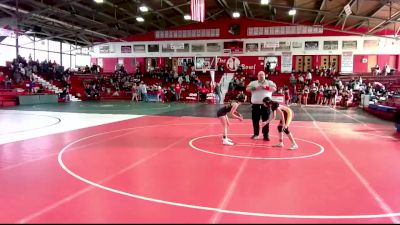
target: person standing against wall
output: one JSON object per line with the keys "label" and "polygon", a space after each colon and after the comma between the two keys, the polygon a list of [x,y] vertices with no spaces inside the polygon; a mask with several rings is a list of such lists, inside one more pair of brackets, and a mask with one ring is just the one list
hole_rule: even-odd
{"label": "person standing against wall", "polygon": [[[272,93],[277,90],[276,85],[274,82],[266,79],[266,75],[264,71],[259,71],[257,77],[258,75],[258,80],[250,82],[246,88],[246,92],[251,92],[252,114],[253,134],[252,139],[259,139],[260,124],[259,124],[261,117],[262,121],[267,121],[270,115],[270,108],[265,107],[262,100],[266,97],[272,98]],[[262,127],[263,139],[269,142],[269,122]]]}
{"label": "person standing against wall", "polygon": [[216,83],[215,82],[214,93],[216,97],[216,102],[217,104],[221,104],[222,97],[221,94],[222,94],[221,85],[220,83]]}

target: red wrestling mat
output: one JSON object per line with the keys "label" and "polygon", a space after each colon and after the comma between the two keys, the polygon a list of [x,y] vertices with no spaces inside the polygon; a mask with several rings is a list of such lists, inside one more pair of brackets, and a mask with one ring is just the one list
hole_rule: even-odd
{"label": "red wrestling mat", "polygon": [[222,126],[217,118],[166,117],[150,116],[23,141],[0,145],[0,200],[0,222],[5,223],[25,222],[30,223],[245,223],[396,223],[400,221],[400,164],[399,137],[394,136],[394,128],[381,125],[349,124],[293,121],[290,128],[300,148],[294,151],[286,150],[291,145],[285,135],[283,148],[269,147],[277,142],[277,120],[271,124],[271,142],[250,139],[252,132],[251,121],[237,122],[233,119],[228,136],[235,142],[235,146],[223,146],[221,136]]}

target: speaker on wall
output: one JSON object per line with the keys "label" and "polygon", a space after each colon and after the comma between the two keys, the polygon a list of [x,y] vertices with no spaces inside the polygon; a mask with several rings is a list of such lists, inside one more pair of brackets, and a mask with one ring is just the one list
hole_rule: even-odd
{"label": "speaker on wall", "polygon": [[228,32],[233,35],[239,35],[240,33],[240,24],[230,24],[229,30]]}

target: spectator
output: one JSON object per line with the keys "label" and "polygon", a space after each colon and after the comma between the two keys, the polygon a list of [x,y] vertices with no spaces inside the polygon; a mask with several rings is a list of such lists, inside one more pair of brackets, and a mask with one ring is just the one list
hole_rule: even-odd
{"label": "spectator", "polygon": [[216,102],[217,104],[221,104],[222,96],[221,96],[222,94],[221,85],[220,83],[216,83],[214,89],[214,93],[216,97]]}

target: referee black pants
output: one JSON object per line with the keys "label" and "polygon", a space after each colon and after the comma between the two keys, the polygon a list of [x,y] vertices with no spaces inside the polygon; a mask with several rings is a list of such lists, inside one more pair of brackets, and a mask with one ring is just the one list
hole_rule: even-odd
{"label": "referee black pants", "polygon": [[[263,104],[252,104],[252,117],[253,129],[254,135],[258,136],[259,134],[259,129],[260,127],[259,122],[261,118],[262,120],[263,121],[267,121],[270,115],[270,108],[265,107]],[[262,127],[263,138],[269,138],[269,123]]]}

